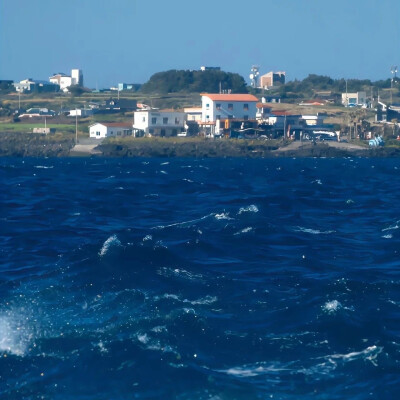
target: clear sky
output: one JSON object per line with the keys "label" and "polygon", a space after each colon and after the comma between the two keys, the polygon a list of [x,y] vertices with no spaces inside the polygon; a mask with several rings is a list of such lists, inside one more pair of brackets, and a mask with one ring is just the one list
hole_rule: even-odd
{"label": "clear sky", "polygon": [[400,65],[400,0],[263,0],[255,1],[233,0],[0,0],[0,79],[20,80],[25,78],[46,79],[55,72],[70,72],[71,68],[82,68],[86,86],[102,88],[114,85],[119,82],[145,83],[153,73],[173,69],[199,69],[200,65],[219,66],[226,71],[240,73],[247,81],[252,64],[260,65],[260,73],[276,70],[286,71],[288,80],[301,79],[312,73],[339,78],[355,78],[376,80],[389,78],[391,65]]}

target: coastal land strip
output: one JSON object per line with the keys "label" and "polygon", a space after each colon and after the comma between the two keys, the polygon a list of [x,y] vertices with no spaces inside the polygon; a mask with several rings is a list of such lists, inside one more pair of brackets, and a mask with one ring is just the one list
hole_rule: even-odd
{"label": "coastal land strip", "polygon": [[103,141],[86,141],[81,138],[76,146],[73,135],[69,137],[53,135],[33,134],[0,133],[0,156],[19,157],[66,157],[70,156],[123,157],[194,157],[198,158],[217,157],[273,158],[278,157],[346,157],[350,156],[367,157],[400,157],[400,147],[387,146],[375,148],[370,148],[364,145],[356,143],[334,142],[308,142],[276,140],[228,139],[182,138],[133,138],[107,139]]}

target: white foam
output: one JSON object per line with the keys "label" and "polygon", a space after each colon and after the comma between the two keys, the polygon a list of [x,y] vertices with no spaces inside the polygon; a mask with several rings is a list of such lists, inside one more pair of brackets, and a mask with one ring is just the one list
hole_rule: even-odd
{"label": "white foam", "polygon": [[326,302],[322,307],[324,311],[328,312],[329,313],[334,313],[338,311],[338,310],[342,308],[342,306],[340,302],[336,300],[334,300],[332,301]]}
{"label": "white foam", "polygon": [[41,169],[51,169],[55,167],[53,166],[48,166],[36,165],[38,166],[34,166],[34,168]]}
{"label": "white foam", "polygon": [[383,229],[382,228],[382,232],[393,230],[396,230],[400,228],[399,224],[400,222],[400,221],[396,221],[396,223],[395,224]]}
{"label": "white foam", "polygon": [[20,312],[15,310],[4,315],[0,315],[0,352],[9,353],[18,356],[24,356],[33,337],[33,331],[26,323],[27,320],[22,311]]}
{"label": "white foam", "polygon": [[229,217],[229,213],[222,213],[218,214],[215,214],[215,218],[218,220],[233,220],[233,218]]}
{"label": "white foam", "polygon": [[109,252],[111,248],[121,246],[121,242],[120,241],[115,234],[111,236],[104,242],[104,243],[99,253],[100,256],[104,256],[105,255]]}
{"label": "white foam", "polygon": [[230,368],[225,370],[220,370],[217,372],[225,372],[226,374],[235,376],[241,378],[253,377],[262,375],[271,374],[275,374],[280,373],[284,371],[290,371],[293,369],[289,368],[289,364],[282,364],[278,362],[274,363],[274,362],[269,363],[263,362],[258,363],[245,365],[237,367]]}
{"label": "white foam", "polygon": [[349,362],[360,358],[366,360],[370,361],[374,366],[377,366],[377,358],[379,354],[383,351],[383,347],[379,347],[375,345],[373,345],[361,351],[357,352],[352,352],[345,354],[338,354],[330,355],[329,358],[334,360],[337,359],[345,362]]}
{"label": "white foam", "polygon": [[238,214],[241,214],[245,212],[251,212],[256,213],[260,211],[256,205],[251,205],[247,207],[241,207],[239,210]]}
{"label": "white foam", "polygon": [[239,235],[245,233],[251,232],[254,229],[251,227],[247,227],[245,228],[240,231],[235,233],[234,235]]}
{"label": "white foam", "polygon": [[293,230],[296,232],[302,232],[316,235],[323,234],[329,234],[337,232],[333,230],[321,231],[316,229],[306,228],[298,226]]}

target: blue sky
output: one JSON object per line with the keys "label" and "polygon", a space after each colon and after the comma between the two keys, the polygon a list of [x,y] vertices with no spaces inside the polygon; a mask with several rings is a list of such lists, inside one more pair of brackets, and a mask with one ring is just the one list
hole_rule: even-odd
{"label": "blue sky", "polygon": [[108,87],[119,82],[145,83],[153,73],[170,69],[198,69],[201,65],[220,66],[224,71],[236,72],[248,79],[251,65],[259,64],[261,74],[273,70],[285,70],[289,79],[304,79],[310,72],[335,78],[385,79],[390,77],[390,65],[400,65],[400,0],[261,0],[253,2],[241,0],[67,0],[0,0],[0,79],[20,80],[25,78],[46,79],[54,72],[70,72],[71,68],[83,68],[85,83],[88,87]]}

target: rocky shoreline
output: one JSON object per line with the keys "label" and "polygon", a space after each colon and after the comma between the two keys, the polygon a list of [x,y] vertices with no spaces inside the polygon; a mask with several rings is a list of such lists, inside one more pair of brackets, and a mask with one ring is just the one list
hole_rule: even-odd
{"label": "rocky shoreline", "polygon": [[362,157],[400,157],[400,147],[369,148],[350,143],[326,142],[320,143],[302,142],[286,142],[251,140],[218,140],[193,138],[178,139],[174,138],[164,139],[159,138],[120,140],[106,140],[99,144],[81,144],[74,146],[74,137],[60,137],[37,134],[30,134],[0,133],[0,156],[17,157],[57,157],[80,156],[115,157],[161,157],[165,158],[178,157],[193,157],[197,158],[220,157],[266,158],[287,157],[347,157],[351,156]]}

